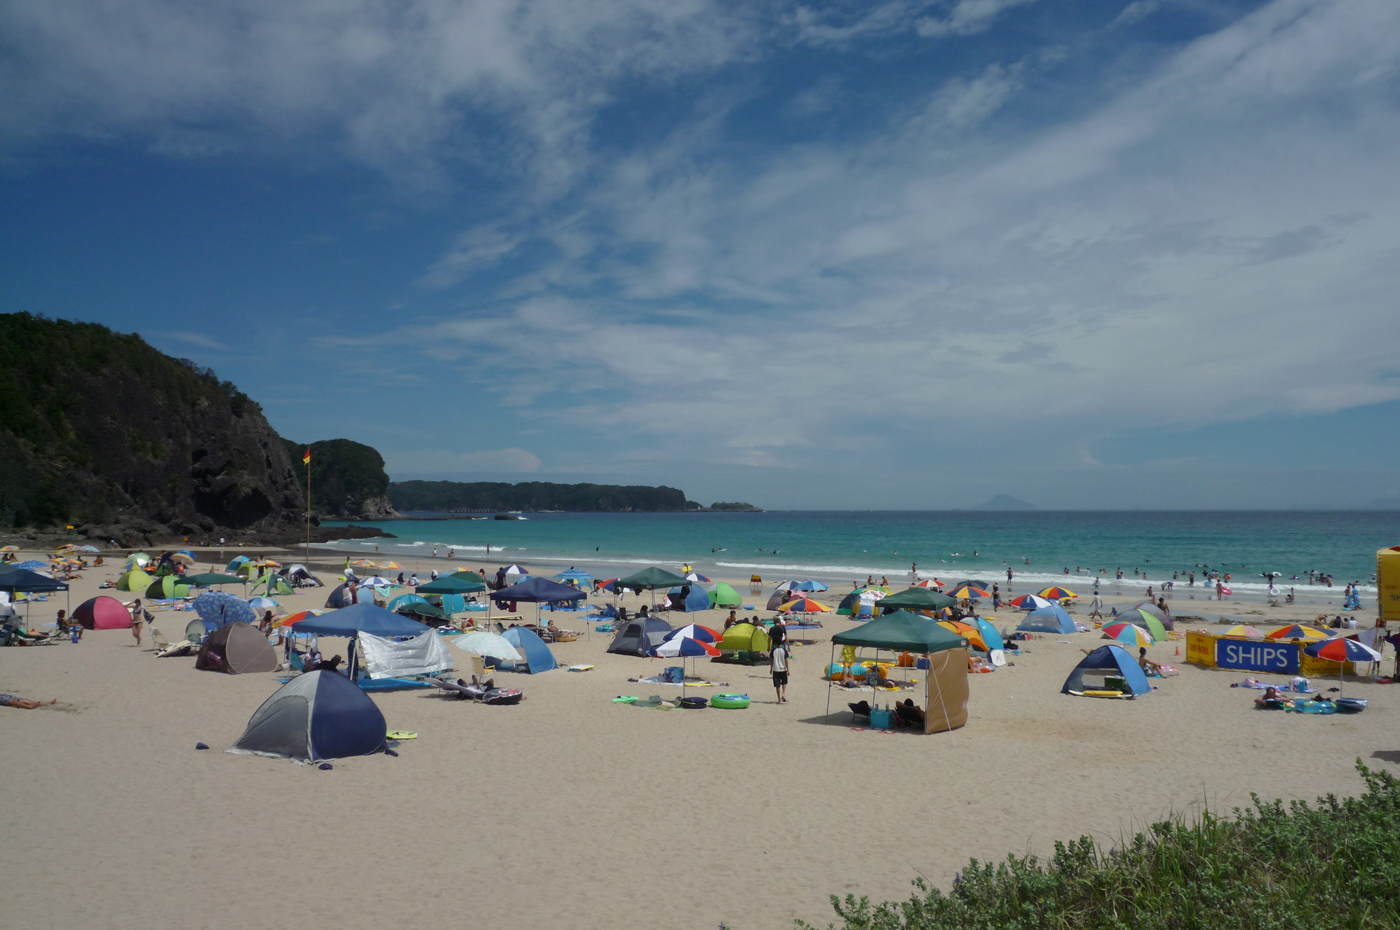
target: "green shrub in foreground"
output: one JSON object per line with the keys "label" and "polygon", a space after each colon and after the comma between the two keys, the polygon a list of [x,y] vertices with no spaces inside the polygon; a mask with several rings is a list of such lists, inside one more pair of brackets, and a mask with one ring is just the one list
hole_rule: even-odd
{"label": "green shrub in foreground", "polygon": [[871,905],[868,898],[831,898],[845,930],[1089,930],[1215,928],[1326,930],[1330,928],[1400,928],[1400,783],[1388,771],[1372,771],[1356,761],[1367,791],[1358,798],[1321,797],[1315,807],[1301,801],[1265,803],[1253,794],[1253,809],[1236,810],[1229,820],[1206,813],[1193,823],[1180,818],[1152,825],[1149,834],[1137,834],[1126,847],[1104,852],[1089,836],[1057,847],[1051,862],[1012,856],[996,866],[972,861],[946,894],[916,879],[917,892],[907,902]]}

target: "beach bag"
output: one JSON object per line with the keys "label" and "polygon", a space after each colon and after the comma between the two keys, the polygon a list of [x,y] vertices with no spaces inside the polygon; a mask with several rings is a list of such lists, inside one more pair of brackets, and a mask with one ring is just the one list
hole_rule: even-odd
{"label": "beach bag", "polygon": [[671,666],[664,669],[660,677],[660,681],[665,683],[678,684],[683,683],[684,677],[684,672],[683,667],[677,666]]}

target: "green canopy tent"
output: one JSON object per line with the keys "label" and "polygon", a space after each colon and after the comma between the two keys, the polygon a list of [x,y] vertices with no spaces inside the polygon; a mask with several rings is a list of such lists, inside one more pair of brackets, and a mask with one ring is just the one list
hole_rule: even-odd
{"label": "green canopy tent", "polygon": [[929,588],[913,587],[885,597],[876,602],[876,606],[883,612],[901,609],[916,610],[936,610],[954,607],[957,602],[954,598]]}
{"label": "green canopy tent", "polygon": [[[443,595],[443,608],[444,616],[450,616],[452,611],[448,610],[448,601],[446,596],[455,595],[464,598],[466,594],[484,591],[487,587],[483,579],[474,573],[465,571],[440,576],[425,584],[421,584],[413,591],[420,596],[429,595]],[[488,600],[488,622],[490,615],[490,604]]]}
{"label": "green canopy tent", "polygon": [[615,585],[618,590],[629,589],[636,591],[649,590],[653,591],[653,609],[655,605],[655,590],[691,585],[693,583],[681,576],[658,567],[649,567],[628,577],[618,579]]}
{"label": "green canopy tent", "polygon": [[[832,636],[831,664],[835,664],[835,647],[840,646],[852,646],[899,652],[908,652],[926,656],[944,650],[969,648],[969,640],[947,629],[930,619],[904,610],[896,610],[853,629]],[[830,694],[832,683],[828,674],[827,716],[830,711]]]}

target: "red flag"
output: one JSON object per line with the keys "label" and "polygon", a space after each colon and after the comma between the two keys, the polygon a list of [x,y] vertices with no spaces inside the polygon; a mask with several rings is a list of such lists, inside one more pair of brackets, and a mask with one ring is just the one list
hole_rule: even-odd
{"label": "red flag", "polygon": [[311,451],[308,446],[305,451],[302,459],[303,463],[309,465],[311,458]]}

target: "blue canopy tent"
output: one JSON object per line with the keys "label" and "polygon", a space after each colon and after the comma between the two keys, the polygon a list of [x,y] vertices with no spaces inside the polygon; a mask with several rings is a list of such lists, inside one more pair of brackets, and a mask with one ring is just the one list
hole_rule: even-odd
{"label": "blue canopy tent", "polygon": [[504,603],[515,602],[537,603],[537,623],[539,616],[538,605],[544,603],[559,603],[584,600],[587,594],[579,589],[537,576],[526,576],[516,583],[491,593],[491,601],[498,606]]}
{"label": "blue canopy tent", "polygon": [[1036,632],[1045,632],[1061,634],[1067,634],[1076,632],[1072,618],[1063,608],[1056,604],[1028,612],[1024,621],[1017,627],[1017,631]]}
{"label": "blue canopy tent", "polygon": [[[674,587],[668,591],[673,609],[678,609],[688,612],[707,610],[713,609],[708,592],[698,584],[688,586],[690,589],[682,604],[681,594],[683,586]],[[679,602],[680,606],[676,606]]]}
{"label": "blue canopy tent", "polygon": [[[20,593],[50,593],[60,591],[69,592],[68,584],[46,575],[42,575],[28,569],[18,568],[0,574],[0,590],[11,594]],[[26,626],[28,622],[29,602],[26,601]],[[70,599],[65,600],[65,610],[69,609]]]}
{"label": "blue canopy tent", "polygon": [[[1148,693],[1152,690],[1142,669],[1127,650],[1119,645],[1110,643],[1099,647],[1086,655],[1072,671],[1062,687],[1062,693],[1081,694],[1085,691],[1084,679],[1086,675],[1101,678],[1113,677],[1122,679],[1124,688],[1134,696]],[[1122,690],[1122,688],[1107,689],[1102,685],[1097,688],[1090,688],[1086,690]]]}
{"label": "blue canopy tent", "polygon": [[520,651],[524,657],[525,670],[530,674],[536,674],[558,668],[557,661],[548,647],[539,636],[532,631],[522,627],[511,627],[503,633],[503,637]]}
{"label": "blue canopy tent", "polygon": [[426,686],[421,683],[391,678],[374,680],[366,679],[366,684],[359,683],[359,657],[354,645],[356,636],[361,632],[383,638],[401,637],[412,638],[432,630],[428,625],[369,603],[358,603],[316,616],[312,615],[291,625],[290,629],[296,634],[314,633],[320,635],[349,637],[352,641],[349,651],[348,677],[362,687],[382,690],[400,687]]}
{"label": "blue canopy tent", "polygon": [[431,629],[426,625],[372,604],[360,603],[298,621],[291,627],[298,633],[314,633],[321,635],[353,637],[361,631],[384,638],[397,637],[415,637]]}

